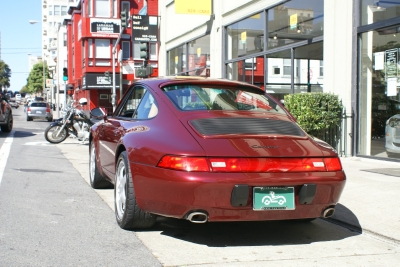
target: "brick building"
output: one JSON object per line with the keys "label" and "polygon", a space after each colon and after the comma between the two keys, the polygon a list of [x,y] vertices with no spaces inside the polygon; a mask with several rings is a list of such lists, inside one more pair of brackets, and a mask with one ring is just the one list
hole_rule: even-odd
{"label": "brick building", "polygon": [[[143,66],[143,61],[140,57],[140,42],[132,41],[132,28],[130,24],[124,30],[117,45],[117,43],[121,28],[121,11],[126,10],[129,17],[140,14],[158,16],[158,0],[143,1],[97,0],[81,0],[77,5],[69,7],[68,13],[71,18],[63,20],[67,30],[68,56],[68,78],[66,82],[69,97],[78,100],[83,97],[87,98],[89,104],[84,109],[89,110],[97,106],[106,107],[110,113],[113,109],[112,102],[113,84],[115,84],[116,96],[116,103],[120,98],[135,78],[134,69]],[[149,43],[149,57],[148,64],[153,67],[153,76],[158,76],[158,43]],[[114,82],[112,55],[114,46],[116,51],[115,58],[115,77]]]}

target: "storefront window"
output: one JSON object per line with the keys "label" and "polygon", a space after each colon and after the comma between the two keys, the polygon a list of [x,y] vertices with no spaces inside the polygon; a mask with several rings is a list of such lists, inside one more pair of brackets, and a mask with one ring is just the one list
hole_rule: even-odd
{"label": "storefront window", "polygon": [[176,48],[169,51],[168,52],[168,69],[167,71],[168,75],[173,75],[177,74],[183,75],[186,70],[186,45],[182,45],[182,46]]}
{"label": "storefront window", "polygon": [[300,47],[295,49],[294,58],[295,65],[294,82],[294,93],[317,92],[323,92],[323,77],[320,72],[321,64],[323,57],[323,42],[319,42],[313,44]]}
{"label": "storefront window", "polygon": [[382,21],[400,16],[400,0],[360,0],[361,8],[361,25],[367,25],[381,21]]}
{"label": "storefront window", "polygon": [[[210,35],[207,35],[191,41],[181,46],[168,51],[168,67],[167,71],[168,75],[184,75],[210,77],[210,64],[211,60],[210,47]],[[188,47],[188,55],[186,55],[186,47]],[[186,66],[186,61],[188,63]]]}
{"label": "storefront window", "polygon": [[256,58],[251,58],[239,61],[234,63],[228,64],[226,76],[231,80],[241,81],[253,84],[259,86],[260,88],[264,88],[264,58],[265,57],[261,56]]}
{"label": "storefront window", "polygon": [[400,36],[392,31],[400,27],[400,25],[396,25],[391,28],[367,32],[360,35],[360,42],[359,53],[360,57],[359,76],[359,136],[358,153],[364,155],[381,157],[400,158],[400,93],[399,95],[400,81],[399,59],[400,51]]}
{"label": "storefront window", "polygon": [[291,93],[291,49],[286,50],[270,54],[267,55],[267,77],[266,88],[268,93],[272,95],[279,100],[283,100],[284,96]]}
{"label": "storefront window", "polygon": [[264,36],[264,14],[263,12],[252,16],[233,24],[227,27],[227,40],[226,40],[228,49],[227,50],[227,59],[231,59],[256,53],[262,51],[264,46],[263,42]]}
{"label": "storefront window", "polygon": [[191,76],[205,76],[203,77],[210,76],[206,74],[208,73],[209,75],[210,60],[210,35],[205,36],[188,43],[188,74]]}
{"label": "storefront window", "polygon": [[318,0],[293,0],[268,10],[268,49],[278,47],[323,35],[323,29],[324,25],[323,21],[324,1]]}

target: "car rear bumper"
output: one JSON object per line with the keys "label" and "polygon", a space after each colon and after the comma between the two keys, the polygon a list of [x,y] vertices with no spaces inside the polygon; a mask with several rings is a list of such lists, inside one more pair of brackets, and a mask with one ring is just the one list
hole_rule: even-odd
{"label": "car rear bumper", "polygon": [[[140,208],[151,213],[162,215],[167,217],[184,218],[192,211],[202,211],[208,215],[208,221],[252,221],[315,218],[320,217],[325,209],[337,204],[345,185],[345,175],[343,171],[335,172],[293,173],[236,173],[232,174],[218,173],[193,173],[168,170],[131,163],[132,171],[137,202]],[[295,193],[295,210],[269,210],[257,211],[253,210],[253,190],[255,186],[294,187]],[[232,206],[231,202],[234,185],[248,185],[250,190],[246,205],[242,206]],[[316,184],[316,190],[315,195],[311,204],[299,204],[299,193],[304,184]]]}
{"label": "car rear bumper", "polygon": [[52,114],[50,113],[37,114],[33,113],[28,113],[27,116],[29,116],[31,118],[44,118],[49,119],[47,118],[52,118]]}

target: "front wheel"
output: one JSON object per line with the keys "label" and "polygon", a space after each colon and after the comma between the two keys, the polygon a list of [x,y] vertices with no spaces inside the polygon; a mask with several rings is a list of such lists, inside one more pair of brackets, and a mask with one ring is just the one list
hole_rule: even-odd
{"label": "front wheel", "polygon": [[148,228],[152,227],[155,223],[156,219],[156,215],[146,212],[142,211],[137,204],[136,199],[133,182],[126,151],[123,151],[119,157],[117,163],[116,167],[115,182],[114,192],[115,204],[115,211],[116,219],[118,224],[122,229],[129,230],[137,228]]}
{"label": "front wheel", "polygon": [[47,127],[44,134],[45,139],[49,142],[55,144],[63,142],[68,136],[69,135],[67,129],[64,127],[60,132],[60,130],[62,126],[58,125],[51,125]]}

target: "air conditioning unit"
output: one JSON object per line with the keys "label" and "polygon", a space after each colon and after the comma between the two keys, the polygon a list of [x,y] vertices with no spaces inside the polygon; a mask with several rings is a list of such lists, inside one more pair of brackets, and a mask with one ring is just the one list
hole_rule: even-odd
{"label": "air conditioning unit", "polygon": [[47,45],[45,45],[44,44],[43,49],[47,49]]}
{"label": "air conditioning unit", "polygon": [[45,14],[43,17],[43,21],[46,21],[47,20],[47,16]]}
{"label": "air conditioning unit", "polygon": [[47,2],[47,0],[43,0],[43,3],[46,4]]}
{"label": "air conditioning unit", "polygon": [[44,30],[43,33],[43,35],[47,35],[47,30]]}

